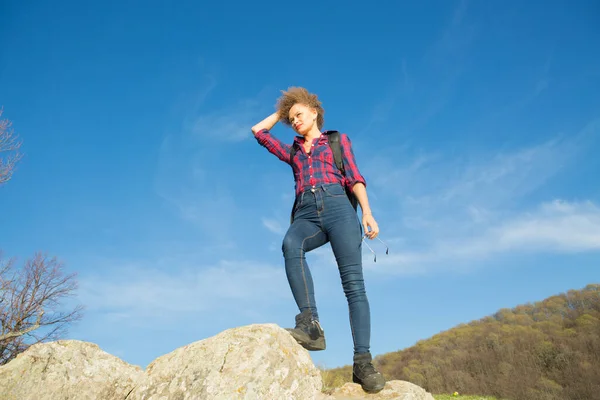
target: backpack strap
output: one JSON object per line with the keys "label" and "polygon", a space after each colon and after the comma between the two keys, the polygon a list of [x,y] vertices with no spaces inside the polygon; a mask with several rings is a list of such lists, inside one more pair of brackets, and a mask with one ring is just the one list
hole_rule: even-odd
{"label": "backpack strap", "polygon": [[[341,173],[345,176],[345,170],[343,162],[342,152],[340,138],[340,133],[337,131],[327,131],[326,133],[328,136],[329,145],[333,154],[334,161]],[[346,194],[351,204],[356,211],[358,206],[358,201],[356,197],[350,190],[348,187],[345,187]]]}
{"label": "backpack strap", "polygon": [[342,155],[340,139],[340,133],[337,131],[327,131],[328,139],[330,147],[332,151],[335,163],[338,168],[345,177],[345,172]]}
{"label": "backpack strap", "polygon": [[[292,169],[292,172],[294,169],[294,162],[293,164],[294,157],[297,151],[296,143],[294,141],[291,146],[289,151],[290,155],[290,165]],[[292,207],[290,218],[290,224],[293,223],[293,217],[294,211],[296,207],[297,202],[297,198],[296,196]]]}

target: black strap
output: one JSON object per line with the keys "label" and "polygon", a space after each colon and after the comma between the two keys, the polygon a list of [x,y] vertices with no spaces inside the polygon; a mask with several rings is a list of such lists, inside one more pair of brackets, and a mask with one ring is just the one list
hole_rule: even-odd
{"label": "black strap", "polygon": [[[342,152],[340,140],[340,133],[337,131],[328,131],[327,133],[329,140],[329,144],[333,154],[334,160],[338,168],[345,177],[345,170],[343,162]],[[345,187],[345,190],[351,204],[355,210],[357,210],[358,202],[356,196],[348,189],[350,188]]]}
{"label": "black strap", "polygon": [[337,131],[329,131],[325,133],[328,135],[328,139],[330,147],[331,148],[336,165],[343,175],[345,176],[345,172],[342,155],[340,139],[340,133]]}

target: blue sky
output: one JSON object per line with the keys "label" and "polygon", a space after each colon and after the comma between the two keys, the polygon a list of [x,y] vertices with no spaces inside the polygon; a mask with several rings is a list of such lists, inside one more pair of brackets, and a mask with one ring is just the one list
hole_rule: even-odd
{"label": "blue sky", "polygon": [[[256,144],[249,127],[273,111],[280,90],[301,85],[320,95],[325,109],[325,129],[338,129],[350,136],[389,255],[378,241],[368,242],[378,252],[377,263],[364,248],[365,279],[372,312],[372,351],[375,355],[402,349],[451,327],[511,307],[599,281],[600,253],[600,56],[600,8],[595,1],[489,2],[452,1],[355,3],[215,2],[100,2],[0,2],[0,104],[23,141],[24,157],[12,180],[0,189],[0,247],[6,255],[25,259],[38,250],[59,258],[79,278],[78,300],[86,306],[84,319],[70,330],[69,338],[91,341],[128,362],[144,366],[158,356],[231,327],[268,322],[291,327],[297,310],[284,274],[281,244],[288,222],[294,186],[290,168]],[[352,363],[352,344],[346,303],[330,246],[309,254],[328,349],[311,354],[316,364],[331,367]],[[272,133],[291,143],[293,131],[278,124]]]}

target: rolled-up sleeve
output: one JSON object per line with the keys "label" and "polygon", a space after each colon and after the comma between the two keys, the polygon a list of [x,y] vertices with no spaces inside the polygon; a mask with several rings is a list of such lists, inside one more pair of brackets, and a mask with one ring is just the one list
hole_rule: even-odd
{"label": "rolled-up sleeve", "polygon": [[259,144],[267,149],[271,153],[284,162],[290,165],[290,149],[291,145],[283,143],[283,142],[274,136],[266,129],[262,129],[254,135]]}
{"label": "rolled-up sleeve", "polygon": [[346,177],[346,181],[347,185],[351,188],[357,183],[361,183],[366,186],[366,181],[360,172],[356,162],[355,156],[352,148],[352,144],[350,139],[347,134],[341,134],[341,139],[342,155]]}

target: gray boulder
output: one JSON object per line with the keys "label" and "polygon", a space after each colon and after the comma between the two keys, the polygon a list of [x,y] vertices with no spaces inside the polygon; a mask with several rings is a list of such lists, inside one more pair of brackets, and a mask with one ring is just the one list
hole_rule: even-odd
{"label": "gray boulder", "polygon": [[73,340],[35,344],[4,366],[0,367],[0,398],[4,400],[47,400],[68,399],[89,400],[102,399],[125,399],[132,391],[137,383],[144,378],[144,371],[139,367],[133,366],[103,351],[96,344]]}
{"label": "gray boulder", "polygon": [[309,352],[296,343],[287,331],[274,324],[257,324],[226,330],[212,337],[189,344],[154,360],[145,371],[103,351],[95,344],[72,340],[64,340],[34,345],[7,364],[0,367],[0,399],[5,400],[180,400],[244,399],[249,400],[320,400],[371,399],[434,400],[431,395],[418,386],[403,381],[390,381],[380,393],[368,396],[358,385],[349,383],[337,389],[330,395],[323,395],[321,374],[312,362]]}
{"label": "gray boulder", "polygon": [[282,399],[312,399],[321,391],[322,382],[319,370],[315,367],[307,351],[297,344],[288,332],[274,324],[262,324],[230,329],[210,338],[187,345],[157,359],[148,366],[146,371],[147,379],[132,392],[133,399],[146,400],[171,399]]}

